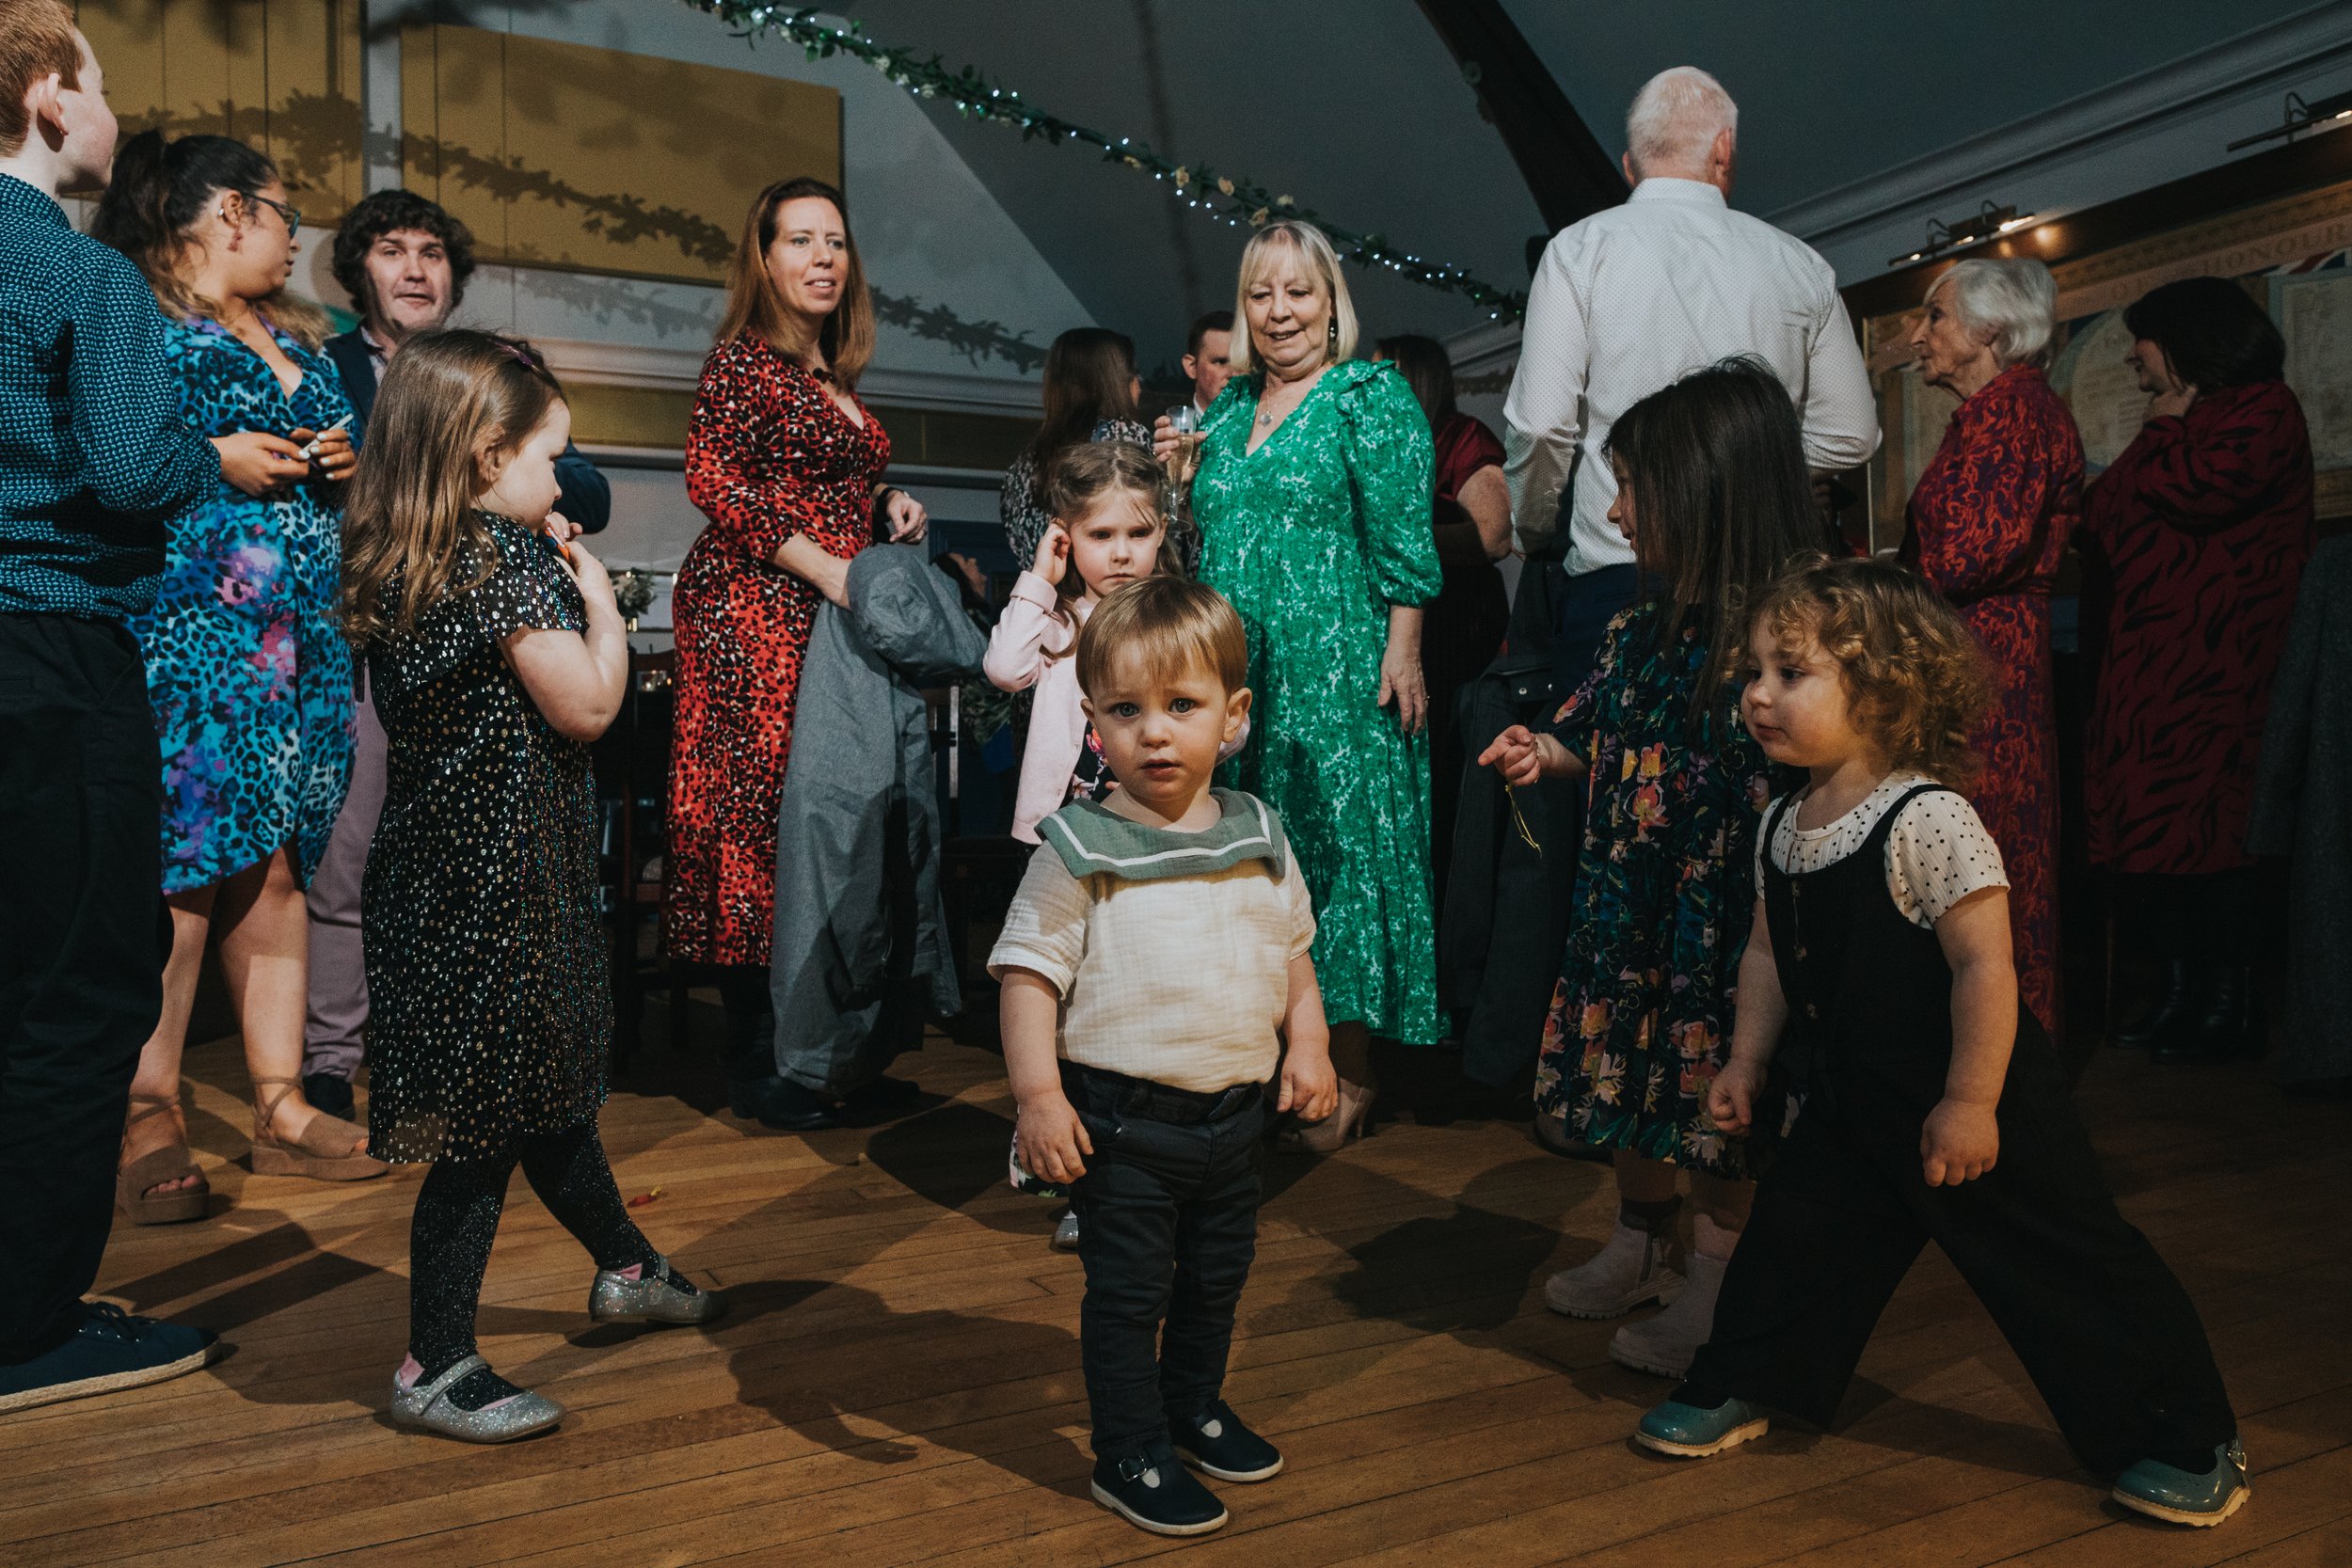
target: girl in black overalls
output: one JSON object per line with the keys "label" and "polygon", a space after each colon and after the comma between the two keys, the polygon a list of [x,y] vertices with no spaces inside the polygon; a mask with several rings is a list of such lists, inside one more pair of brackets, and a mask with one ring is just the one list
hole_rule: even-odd
{"label": "girl in black overalls", "polygon": [[1757,606],[1743,720],[1769,756],[1810,770],[1808,786],[1773,803],[1758,850],[1760,906],[1741,967],[1732,1057],[1711,1087],[1709,1112],[1724,1130],[1783,1133],[1723,1287],[1714,1332],[1674,1397],[1644,1418],[1637,1440],[1663,1453],[1700,1457],[1764,1433],[1766,1406],[1828,1425],[1881,1312],[1926,1242],[1935,1241],[1989,1309],[2087,1467],[2118,1476],[2116,1500],[2174,1523],[2218,1524],[2249,1495],[2233,1414],[2194,1307],[2150,1243],[2116,1211],[2046,1036],[2018,1001],[1999,853],[1966,801],[1940,781],[1964,772],[1964,742],[1987,687],[1966,626],[1911,572],[1889,562],[1848,559],[1796,567]]}

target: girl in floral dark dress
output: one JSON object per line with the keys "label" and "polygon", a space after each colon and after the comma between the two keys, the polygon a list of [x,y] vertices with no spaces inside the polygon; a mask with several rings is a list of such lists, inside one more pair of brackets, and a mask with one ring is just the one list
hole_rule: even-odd
{"label": "girl in floral dark dress", "polygon": [[770,996],[777,821],[801,671],[819,599],[846,602],[847,562],[873,539],[877,502],[885,503],[892,541],[919,541],[927,525],[922,506],[881,481],[892,445],[853,388],[874,348],[875,317],[839,192],[817,180],[798,179],[771,185],[755,198],[730,270],[728,308],[694,400],[684,463],[688,496],[711,520],[684,559],[673,597],[676,657],[675,713],[667,820],[669,874],[664,929],[674,960],[717,966],[730,1029],[730,1099],[736,1114],[793,1130],[830,1124],[838,1110],[777,1072]]}
{"label": "girl in floral dark dress", "polygon": [[587,748],[618,712],[628,647],[608,576],[584,549],[547,536],[571,420],[556,382],[525,344],[486,333],[420,334],[403,345],[383,380],[352,500],[344,590],[346,626],[368,655],[372,692],[388,738],[388,790],[363,881],[372,1148],[389,1161],[431,1162],[412,1217],[410,1342],[390,1391],[394,1421],[471,1442],[499,1442],[554,1425],[562,1406],[499,1378],[477,1352],[473,1328],[479,1294],[512,1174],[518,1163],[532,1191],[595,1260],[588,1312],[596,1322],[705,1323],[724,1305],[672,1270],[626,1212],[597,1130],[613,1016],[596,897],[596,812]]}
{"label": "girl in floral dark dress", "polygon": [[[1669,1310],[1620,1330],[1609,1346],[1615,1360],[1661,1375],[1678,1376],[1709,1333],[1715,1295],[1752,1196],[1740,1143],[1721,1133],[1704,1112],[1708,1087],[1729,1044],[1735,980],[1754,902],[1751,868],[1757,817],[1770,794],[1768,762],[1740,722],[1729,658],[1744,637],[1743,606],[1820,533],[1789,393],[1765,368],[1737,360],[1692,373],[1630,407],[1614,425],[1608,446],[1619,486],[1610,515],[1632,545],[1651,594],[1611,623],[1597,667],[1544,736],[1515,725],[1480,756],[1517,786],[1549,775],[1590,778],[1571,936],[1541,1048],[1535,1095],[1541,1114],[1565,1116],[1569,1135],[1613,1152],[1620,1196],[1619,1222],[1598,1256],[1548,1282],[1547,1304],[1565,1315],[1611,1319],[1654,1299]],[[1672,1268],[1678,1167],[1690,1169],[1698,1214],[1685,1268]]]}

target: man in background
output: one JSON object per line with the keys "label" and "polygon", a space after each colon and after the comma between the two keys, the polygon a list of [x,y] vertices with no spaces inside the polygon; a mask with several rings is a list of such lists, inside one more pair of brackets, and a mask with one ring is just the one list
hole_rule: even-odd
{"label": "man in background", "polygon": [[1661,72],[1641,88],[1629,111],[1623,173],[1632,190],[1626,202],[1568,226],[1549,242],[1532,285],[1518,368],[1505,404],[1506,462],[1515,533],[1527,555],[1549,563],[1556,673],[1564,695],[1582,683],[1609,621],[1638,594],[1633,551],[1606,515],[1617,488],[1604,449],[1615,419],[1629,405],[1690,372],[1739,354],[1758,357],[1779,377],[1798,409],[1808,467],[1818,473],[1847,470],[1865,463],[1879,442],[1875,397],[1831,266],[1803,242],[1727,205],[1736,163],[1737,105],[1711,74],[1681,66]]}
{"label": "man in background", "polygon": [[1230,310],[1214,310],[1200,317],[1191,325],[1181,367],[1193,385],[1193,405],[1203,414],[1222,390],[1231,374],[1230,352],[1234,318]]}

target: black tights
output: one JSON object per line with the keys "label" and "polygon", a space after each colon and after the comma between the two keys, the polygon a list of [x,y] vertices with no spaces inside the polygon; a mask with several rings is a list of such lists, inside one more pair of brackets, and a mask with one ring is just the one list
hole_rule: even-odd
{"label": "black tights", "polygon": [[721,969],[717,985],[724,1010],[728,1034],[727,1076],[741,1083],[776,1077],[775,1025],[770,970],[764,965],[734,965]]}
{"label": "black tights", "polygon": [[421,1186],[412,1219],[411,1354],[429,1381],[476,1351],[474,1325],[480,1292],[511,1177],[517,1160],[532,1189],[565,1229],[590,1253],[599,1270],[655,1269],[659,1255],[626,1212],[594,1118],[564,1132],[526,1136],[503,1155],[464,1161],[446,1159],[435,1162]]}

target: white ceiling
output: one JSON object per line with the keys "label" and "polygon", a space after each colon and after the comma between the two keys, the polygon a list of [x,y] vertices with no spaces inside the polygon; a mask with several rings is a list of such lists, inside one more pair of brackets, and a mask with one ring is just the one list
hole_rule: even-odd
{"label": "white ceiling", "polygon": [[[1343,224],[1518,288],[1525,285],[1524,243],[1542,224],[1518,172],[1416,0],[862,0],[855,12],[871,37],[974,67],[1058,116],[1256,179]],[[1507,9],[1605,148],[1620,150],[1625,101],[1657,69],[1692,62],[1715,71],[1743,105],[1739,205],[1766,214],[2297,13],[2352,8],[2296,0],[1978,0],[1963,6],[1863,0],[1648,0],[1642,4],[1504,0]],[[929,103],[935,123],[1098,321],[1135,334],[1146,367],[1172,362],[1191,315],[1231,302],[1232,267],[1245,235],[1172,203],[1168,189],[1076,147],[1052,148]],[[1389,277],[1354,274],[1367,332],[1455,332],[1486,319],[1473,306]]]}

